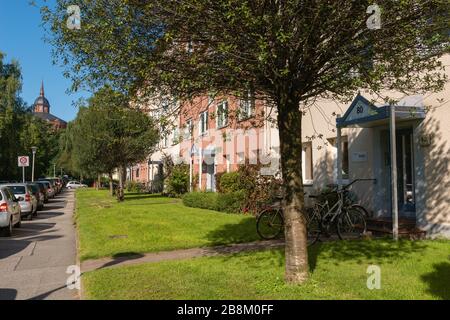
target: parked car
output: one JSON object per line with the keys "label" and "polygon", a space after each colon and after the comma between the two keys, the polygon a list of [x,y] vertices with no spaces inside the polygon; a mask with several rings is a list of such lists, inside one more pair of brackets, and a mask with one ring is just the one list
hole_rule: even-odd
{"label": "parked car", "polygon": [[88,186],[77,181],[71,181],[67,184],[67,188],[70,189],[87,188]]}
{"label": "parked car", "polygon": [[48,187],[49,188],[51,187],[49,183],[48,182],[40,181],[34,182],[39,186],[40,190],[44,197],[44,204],[47,203],[48,203],[49,199]]}
{"label": "parked car", "polygon": [[41,180],[44,181],[48,181],[50,184],[53,190],[55,196],[56,194],[57,196],[58,191],[57,184],[56,186],[56,181],[54,179],[50,178],[45,178]]}
{"label": "parked car", "polygon": [[14,195],[8,187],[4,186],[0,186],[0,230],[2,235],[7,236],[11,236],[13,231],[13,227],[19,228],[21,225],[21,211],[18,199]]}
{"label": "parked car", "polygon": [[17,183],[15,184],[5,184],[15,196],[15,197],[19,199],[19,203],[22,217],[27,217],[30,221],[37,212],[38,202],[32,191],[30,184]]}
{"label": "parked car", "polygon": [[49,178],[45,178],[45,180],[50,182],[52,184],[52,188],[56,189],[55,190],[55,194],[59,194],[61,192],[62,188],[62,184],[60,182],[59,178],[53,178],[47,177]]}
{"label": "parked car", "polygon": [[47,187],[47,191],[48,199],[51,199],[55,197],[56,193],[56,191],[53,186],[51,182],[46,180],[39,180],[39,182],[45,183]]}
{"label": "parked car", "polygon": [[38,201],[37,210],[42,210],[44,207],[44,202],[45,198],[44,193],[45,188],[43,186],[41,187],[38,183],[34,182],[28,182],[31,188],[33,193],[37,200]]}

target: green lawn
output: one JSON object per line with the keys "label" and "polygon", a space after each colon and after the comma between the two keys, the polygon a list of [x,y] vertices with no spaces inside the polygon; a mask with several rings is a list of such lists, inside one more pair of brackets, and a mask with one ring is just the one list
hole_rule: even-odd
{"label": "green lawn", "polygon": [[125,203],[119,203],[109,196],[107,191],[89,190],[78,190],[76,194],[76,218],[80,242],[80,260],[84,260],[102,257],[124,255],[134,253],[143,253],[188,248],[255,241],[259,239],[256,233],[254,217],[220,213],[213,211],[185,207],[180,200],[148,195],[137,195],[127,194]]}
{"label": "green lawn", "polygon": [[[251,253],[222,257],[201,258],[182,261],[157,263],[98,270],[83,275],[83,282],[87,298],[92,299],[320,299],[450,299],[450,241],[403,241],[397,244],[384,240],[327,243],[314,246],[310,253],[311,278],[304,286],[288,286],[283,283],[284,263],[283,251],[279,250]],[[373,264],[381,266],[381,290],[367,290],[367,267]]]}

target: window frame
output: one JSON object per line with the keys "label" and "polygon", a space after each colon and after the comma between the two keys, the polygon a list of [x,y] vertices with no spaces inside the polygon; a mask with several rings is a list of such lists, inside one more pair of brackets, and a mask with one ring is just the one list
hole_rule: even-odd
{"label": "window frame", "polygon": [[199,136],[203,136],[206,135],[209,129],[208,127],[209,125],[209,112],[207,109],[199,114]]}
{"label": "window frame", "polygon": [[[256,104],[254,94],[249,90],[244,93],[243,97],[241,97],[239,104],[239,121],[244,121],[249,119],[255,116],[255,106]],[[246,112],[244,113],[243,111],[245,107]]]}
{"label": "window frame", "polygon": [[[217,104],[216,111],[216,128],[219,129],[227,127],[229,123],[228,119],[229,111],[229,104],[227,100],[222,100],[221,102]],[[223,109],[224,110],[226,111],[224,113]]]}

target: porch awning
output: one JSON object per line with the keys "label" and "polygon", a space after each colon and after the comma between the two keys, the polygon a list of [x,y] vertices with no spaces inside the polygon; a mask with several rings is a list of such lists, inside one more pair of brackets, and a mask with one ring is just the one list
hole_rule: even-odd
{"label": "porch awning", "polygon": [[[342,128],[351,127],[358,127],[367,128],[389,124],[390,129],[391,169],[391,189],[393,228],[393,236],[396,241],[398,238],[398,202],[397,177],[396,134],[396,125],[401,122],[423,120],[426,115],[420,96],[405,98],[402,103],[377,107],[365,98],[359,94],[358,95],[348,109],[344,116],[337,118],[337,139],[336,137],[338,151],[337,156],[338,184],[340,189],[342,186],[342,146],[341,142]],[[415,103],[414,98],[419,98]]]}
{"label": "porch awning", "polygon": [[[368,100],[359,94],[357,96],[348,109],[344,116],[337,118],[337,128],[354,127],[368,128],[381,125],[385,125],[389,124],[391,106],[388,105],[377,107]],[[425,108],[422,106],[415,106],[395,105],[395,116],[396,122],[400,122],[425,119]]]}

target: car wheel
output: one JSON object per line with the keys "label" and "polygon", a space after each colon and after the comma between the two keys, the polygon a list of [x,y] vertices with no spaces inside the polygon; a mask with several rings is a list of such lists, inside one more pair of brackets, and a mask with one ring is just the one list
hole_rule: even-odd
{"label": "car wheel", "polygon": [[13,224],[12,223],[12,219],[11,217],[8,227],[4,228],[3,232],[3,236],[7,237],[11,237],[12,235]]}
{"label": "car wheel", "polygon": [[20,215],[19,217],[19,222],[14,226],[17,228],[21,228],[21,224],[22,220]]}

